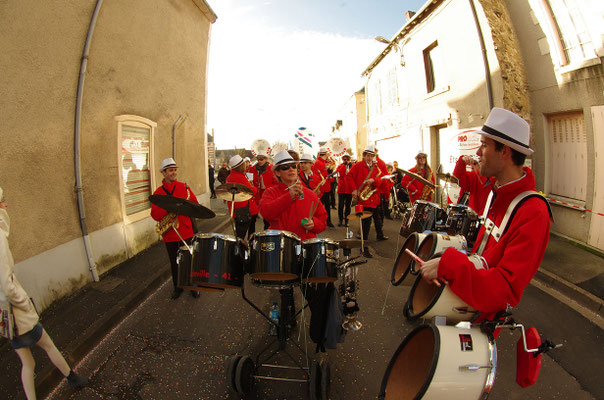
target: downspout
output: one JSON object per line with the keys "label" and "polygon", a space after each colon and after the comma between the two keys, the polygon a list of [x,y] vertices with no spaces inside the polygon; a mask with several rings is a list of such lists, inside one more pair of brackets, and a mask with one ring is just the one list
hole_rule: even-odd
{"label": "downspout", "polygon": [[483,62],[485,71],[485,80],[487,92],[488,99],[489,111],[493,108],[493,99],[491,78],[489,65],[483,35],[479,22],[475,6],[473,0],[469,0],[469,1],[479,38],[480,46],[483,58]]}
{"label": "downspout", "polygon": [[172,132],[172,157],[174,160],[175,156],[175,144],[176,131],[177,125],[183,120],[183,116],[181,115],[180,114],[178,118],[173,125]]}
{"label": "downspout", "polygon": [[95,262],[92,253],[90,239],[88,233],[86,221],[84,201],[82,189],[81,158],[80,148],[81,136],[80,127],[81,123],[82,101],[86,69],[88,60],[88,55],[94,29],[103,0],[97,0],[96,5],[90,23],[83,52],[81,60],[81,64],[78,83],[75,114],[74,131],[74,152],[75,174],[76,184],[75,188],[81,228],[85,251],[93,281],[98,282],[99,278]]}

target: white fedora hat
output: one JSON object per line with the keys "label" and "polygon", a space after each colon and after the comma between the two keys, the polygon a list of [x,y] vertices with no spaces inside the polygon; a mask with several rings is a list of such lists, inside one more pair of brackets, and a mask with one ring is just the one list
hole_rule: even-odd
{"label": "white fedora hat", "polygon": [[273,166],[272,167],[272,171],[273,171],[278,167],[282,165],[291,164],[297,164],[298,162],[293,159],[287,150],[283,150],[276,154],[274,158],[275,162]]}
{"label": "white fedora hat", "polygon": [[351,158],[350,154],[349,153],[345,151],[344,154],[341,155],[341,159],[342,158],[346,157]]}
{"label": "white fedora hat", "polygon": [[516,114],[508,110],[495,107],[491,111],[482,129],[477,132],[505,145],[526,155],[530,155],[535,151],[529,147],[530,141],[530,128],[528,123],[522,118]]}
{"label": "white fedora hat", "polygon": [[160,171],[163,171],[168,168],[178,168],[173,158],[167,158],[163,160],[162,159]]}
{"label": "white fedora hat", "polygon": [[235,155],[231,157],[228,164],[231,169],[235,168],[242,164],[244,161],[244,159],[239,155]]}
{"label": "white fedora hat", "polygon": [[369,145],[364,149],[363,153],[368,153],[376,155],[376,149],[374,145]]}
{"label": "white fedora hat", "polygon": [[328,152],[328,149],[325,147],[320,147],[318,153],[319,154],[324,154]]}
{"label": "white fedora hat", "polygon": [[307,153],[304,153],[300,158],[300,162],[314,162],[314,159],[312,155]]}

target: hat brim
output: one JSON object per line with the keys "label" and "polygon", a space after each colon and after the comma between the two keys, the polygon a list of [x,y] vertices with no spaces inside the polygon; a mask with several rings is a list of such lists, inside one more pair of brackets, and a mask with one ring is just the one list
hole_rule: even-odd
{"label": "hat brim", "polygon": [[159,171],[162,172],[167,169],[170,168],[177,168],[179,167],[175,164],[172,164],[165,166]]}
{"label": "hat brim", "polygon": [[280,166],[291,164],[299,164],[299,161],[293,160],[288,160],[281,163],[273,165],[271,169],[273,172]]}
{"label": "hat brim", "polygon": [[237,164],[233,166],[229,166],[229,168],[233,169],[238,167],[244,163],[246,161],[244,160],[243,160]]}
{"label": "hat brim", "polygon": [[490,134],[482,130],[478,130],[473,133],[476,133],[490,138],[497,142],[501,143],[527,156],[533,154],[534,150],[530,148],[513,142],[501,137]]}

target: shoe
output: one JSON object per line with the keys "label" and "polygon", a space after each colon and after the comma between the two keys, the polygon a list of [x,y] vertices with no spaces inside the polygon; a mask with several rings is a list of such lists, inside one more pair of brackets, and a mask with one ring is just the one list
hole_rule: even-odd
{"label": "shoe", "polygon": [[373,257],[369,251],[368,248],[364,248],[363,253],[362,253],[365,258],[373,258]]}
{"label": "shoe", "polygon": [[347,218],[345,221],[345,227],[349,227],[349,221]]}
{"label": "shoe", "polygon": [[183,291],[182,289],[174,289],[174,290],[171,296],[171,299],[174,300],[179,298]]}
{"label": "shoe", "polygon": [[385,216],[386,219],[392,220],[393,218],[392,217],[388,215],[389,216]]}
{"label": "shoe", "polygon": [[336,207],[334,206],[330,207],[334,210],[336,210]]}
{"label": "shoe", "polygon": [[389,239],[389,237],[387,236],[381,236],[383,237],[379,237],[378,236],[377,241],[384,241]]}
{"label": "shoe", "polygon": [[200,293],[197,291],[192,291],[194,290],[190,291],[191,296],[194,298],[198,298],[200,297]]}
{"label": "shoe", "polygon": [[355,236],[357,239],[361,239],[361,235],[357,233]]}
{"label": "shoe", "polygon": [[338,223],[338,227],[342,227],[343,225],[341,221]]}
{"label": "shoe", "polygon": [[70,386],[75,389],[80,389],[84,387],[87,383],[88,382],[87,378],[77,375],[72,369],[69,374],[66,378]]}
{"label": "shoe", "polygon": [[336,227],[330,222],[328,222],[327,225],[327,227]]}

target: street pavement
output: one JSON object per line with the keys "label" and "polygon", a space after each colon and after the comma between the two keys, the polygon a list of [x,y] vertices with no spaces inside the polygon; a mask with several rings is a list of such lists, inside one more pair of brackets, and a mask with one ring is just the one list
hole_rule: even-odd
{"label": "street pavement", "polygon": [[[57,344],[77,365],[77,371],[90,376],[90,386],[75,393],[63,383],[55,388],[48,398],[95,399],[99,398],[152,399],[189,399],[239,398],[227,388],[225,366],[229,358],[235,355],[256,355],[269,341],[267,322],[242,300],[240,290],[229,290],[223,293],[205,293],[197,300],[185,294],[178,300],[170,300],[171,286],[167,272],[165,251],[161,243],[102,279],[111,282],[105,290],[89,289],[75,295],[43,314],[43,323]],[[578,313],[574,299],[551,297],[552,285],[546,285],[549,293],[531,284],[513,314],[517,322],[538,328],[543,337],[565,346],[543,355],[541,375],[534,386],[522,390],[515,382],[515,345],[520,336],[519,331],[503,331],[498,340],[498,371],[490,399],[581,399],[604,398],[604,391],[597,381],[604,366],[602,329],[597,322],[598,314]],[[311,358],[328,361],[331,366],[331,399],[355,399],[376,398],[386,366],[401,341],[419,322],[409,323],[403,316],[402,309],[410,289],[411,280],[398,287],[392,287],[389,282],[393,262],[403,241],[398,232],[400,221],[385,220],[385,230],[390,240],[377,243],[372,229],[369,245],[374,256],[368,263],[359,267],[359,319],[363,325],[359,331],[349,332],[343,344],[325,354],[314,354],[315,345],[304,336],[305,330],[294,332],[290,337],[308,350]],[[259,381],[248,399],[309,399],[307,384]],[[24,398],[18,378],[18,360],[12,351],[1,347],[2,363],[1,387],[7,387],[7,398]],[[278,299],[277,291],[259,288],[247,283],[246,295],[267,313],[270,304]],[[39,393],[49,393],[56,382],[44,357],[37,352]],[[205,221],[202,230],[229,233],[220,199],[211,204],[219,216],[213,222]],[[345,228],[329,228],[320,236],[336,239],[345,238]],[[306,326],[310,314],[306,312],[298,327]],[[289,350],[301,363],[306,363],[296,350]],[[302,304],[300,291],[296,288],[296,305]],[[288,362],[280,354],[275,361]],[[593,255],[582,254],[583,261]],[[586,279],[599,279],[597,274]]]}

